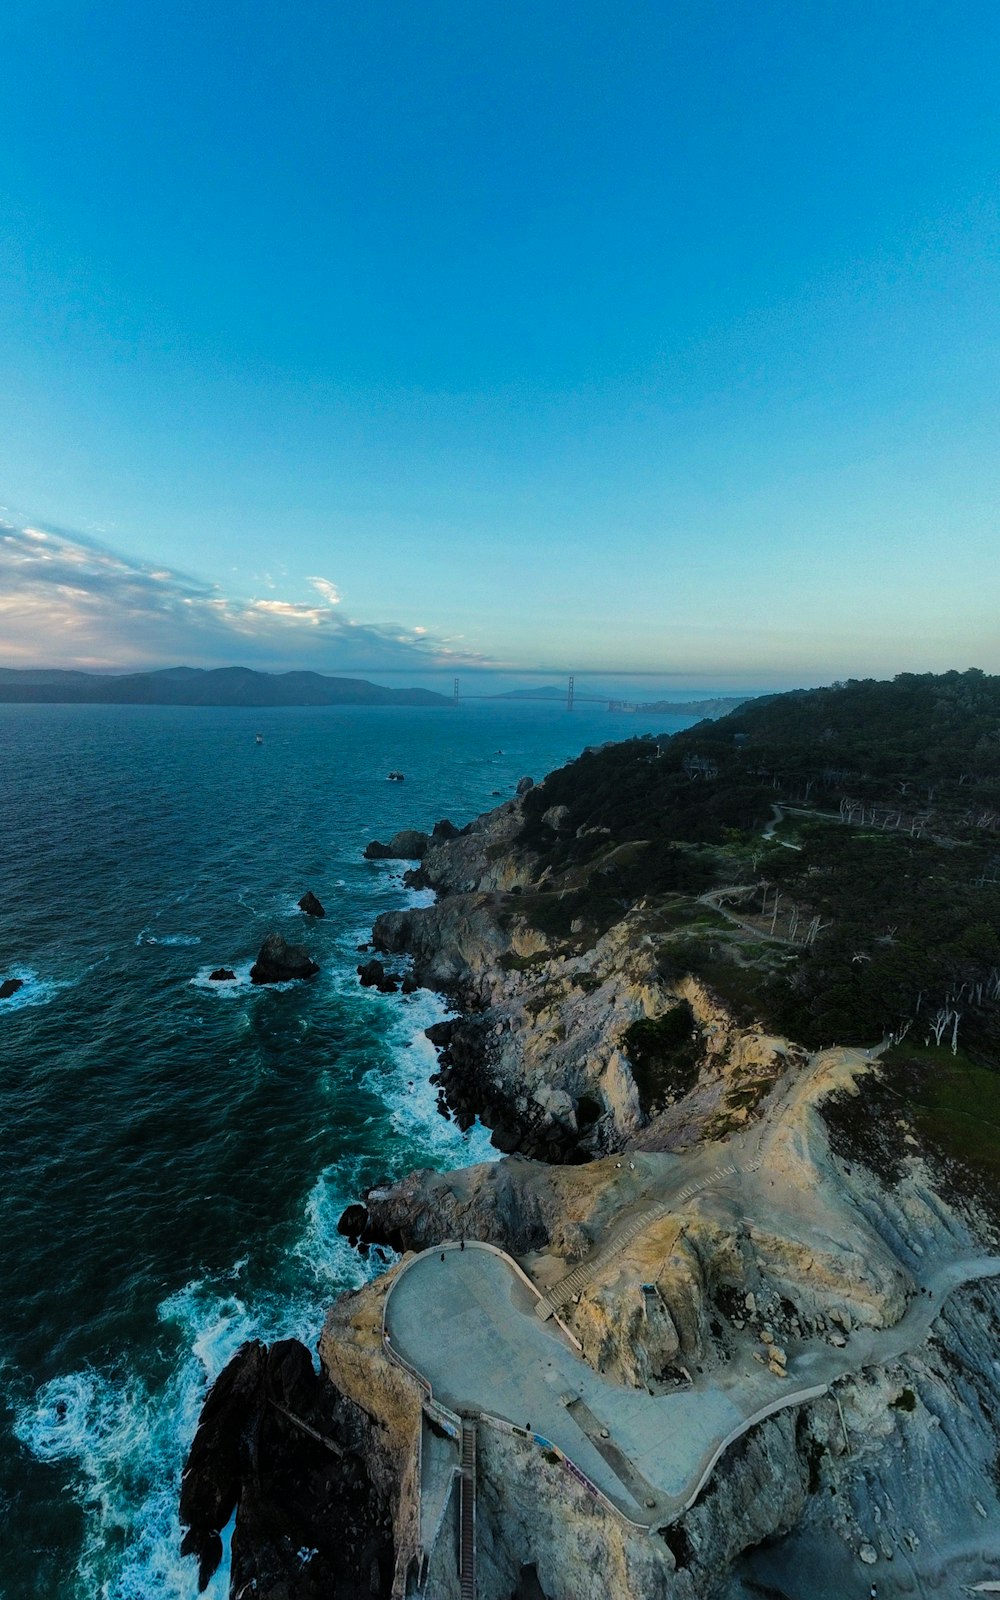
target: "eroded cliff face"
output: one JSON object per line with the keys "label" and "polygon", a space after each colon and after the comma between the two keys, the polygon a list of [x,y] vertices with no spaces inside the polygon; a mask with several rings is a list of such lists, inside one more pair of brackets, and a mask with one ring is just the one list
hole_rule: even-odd
{"label": "eroded cliff face", "polygon": [[[382,953],[411,957],[416,981],[448,996],[464,1015],[437,1030],[436,1042],[443,1046],[440,1076],[443,1100],[461,1121],[483,1114],[499,1148],[553,1161],[591,1158],[640,1140],[649,1149],[675,1148],[745,1123],[790,1060],[803,1058],[792,1045],[757,1028],[738,1029],[726,1008],[705,985],[679,969],[666,973],[663,958],[672,936],[661,905],[615,907],[600,890],[601,865],[555,878],[547,871],[535,878],[536,860],[516,842],[523,821],[517,800],[481,817],[456,839],[429,842],[418,878],[438,891],[431,906],[383,914],[374,925],[374,944]],[[633,1024],[657,1021],[679,1006],[689,1008],[691,1036],[685,1054],[700,1070],[672,1083],[667,1069],[659,1082],[636,1074],[627,1036]],[[580,901],[582,883],[594,889]]]}

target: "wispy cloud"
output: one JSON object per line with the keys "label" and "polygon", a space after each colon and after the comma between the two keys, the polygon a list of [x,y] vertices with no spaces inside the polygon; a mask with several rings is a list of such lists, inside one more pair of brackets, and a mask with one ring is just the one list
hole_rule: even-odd
{"label": "wispy cloud", "polygon": [[453,664],[489,665],[485,658],[463,651],[460,640],[436,637],[419,626],[396,626],[357,621],[344,614],[337,585],[322,576],[307,579],[318,599],[301,600],[239,596],[166,566],[142,564],[82,534],[0,521],[0,658],[5,664],[95,667],[123,667],[185,663],[207,665],[239,663],[273,668],[310,667],[319,670],[425,669]]}

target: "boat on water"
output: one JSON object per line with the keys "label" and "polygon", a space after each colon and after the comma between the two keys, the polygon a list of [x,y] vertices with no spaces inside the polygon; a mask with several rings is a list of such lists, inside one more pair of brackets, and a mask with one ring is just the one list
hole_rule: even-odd
{"label": "boat on water", "polygon": [[258,732],[255,736],[255,742],[257,746],[263,745],[264,741],[263,734]]}

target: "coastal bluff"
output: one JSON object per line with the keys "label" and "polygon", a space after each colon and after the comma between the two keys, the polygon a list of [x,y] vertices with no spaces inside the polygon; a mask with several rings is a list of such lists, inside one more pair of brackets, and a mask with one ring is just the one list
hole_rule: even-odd
{"label": "coastal bluff", "polygon": [[[323,1379],[360,1420],[358,1449],[392,1521],[393,1561],[386,1596],[497,1600],[747,1600],[761,1593],[832,1596],[878,1587],[880,1599],[987,1582],[1000,1570],[999,1416],[1000,1214],[976,1150],[948,1146],[926,1107],[945,1061],[906,1042],[919,1029],[948,942],[939,919],[927,933],[896,865],[954,863],[981,824],[943,780],[932,817],[897,842],[876,797],[858,822],[834,803],[856,780],[855,691],[814,701],[814,722],[782,746],[767,704],[664,743],[638,741],[587,755],[460,828],[398,836],[368,858],[413,861],[406,881],[435,895],[432,903],[380,915],[371,942],[396,974],[445,996],[455,1015],[431,1028],[441,1115],[490,1128],[499,1159],[451,1172],[418,1171],[353,1197],[340,1229],[362,1252],[393,1252],[384,1272],[331,1306],[319,1345]],[[954,969],[971,988],[962,1024],[985,1051],[994,1025],[988,937],[955,939]],[[898,971],[904,927],[907,985],[869,987],[870,969]],[[876,862],[882,872],[871,929],[857,921]],[[847,1012],[845,969],[858,1019],[842,1043],[829,1033]],[[885,775],[886,796],[913,759],[904,740]],[[949,1082],[974,1069],[955,1053]]]}

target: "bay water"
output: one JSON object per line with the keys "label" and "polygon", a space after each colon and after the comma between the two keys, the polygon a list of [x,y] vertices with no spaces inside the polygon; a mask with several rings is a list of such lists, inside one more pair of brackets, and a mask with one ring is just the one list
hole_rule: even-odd
{"label": "bay water", "polygon": [[[332,1298],[384,1264],[362,1260],[335,1231],[341,1209],[367,1186],[421,1166],[455,1167],[494,1156],[481,1126],[462,1134],[437,1112],[426,1026],[446,1013],[433,995],[386,996],[360,988],[355,969],[377,913],[412,902],[399,863],[365,862],[364,843],[447,816],[460,825],[509,796],[521,775],[539,778],[592,743],[689,726],[690,720],[483,700],[440,709],[343,708],[254,710],[148,707],[0,706],[0,977],[21,977],[24,987],[0,1005],[0,1595],[6,1600],[194,1600],[197,1565],[180,1557],[176,1510],[181,1468],[207,1387],[245,1339],[296,1336],[313,1346]],[[248,969],[270,930],[309,947],[322,972],[307,984],[252,988]],[[306,919],[295,902],[309,888],[325,903],[325,920]],[[210,1600],[225,1600],[225,1562],[209,1588]],[[213,985],[207,974],[224,964],[238,981]]]}

